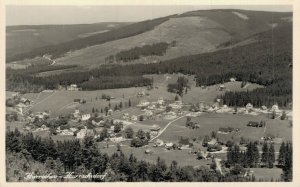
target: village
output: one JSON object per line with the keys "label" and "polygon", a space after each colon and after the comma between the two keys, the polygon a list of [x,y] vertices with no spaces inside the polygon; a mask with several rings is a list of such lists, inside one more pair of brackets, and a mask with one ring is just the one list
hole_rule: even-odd
{"label": "village", "polygon": [[[278,145],[287,138],[273,133],[268,133],[267,130],[272,125],[269,120],[284,121],[292,121],[291,111],[287,110],[281,110],[276,104],[269,108],[262,106],[256,109],[251,103],[247,103],[244,107],[231,107],[222,104],[222,100],[217,98],[212,104],[203,102],[195,103],[185,103],[176,96],[174,100],[161,97],[154,101],[148,101],[144,90],[143,90],[136,93],[135,97],[141,99],[134,105],[130,103],[121,103],[113,107],[110,102],[118,98],[103,94],[101,99],[109,105],[102,110],[91,108],[91,112],[81,111],[80,107],[86,105],[88,99],[83,97],[72,100],[77,104],[73,111],[65,114],[54,117],[47,111],[33,112],[29,109],[37,103],[16,93],[6,100],[7,110],[14,111],[6,113],[6,120],[11,124],[23,123],[23,132],[30,132],[57,140],[74,139],[82,140],[87,136],[93,137],[99,144],[102,151],[110,153],[117,150],[123,150],[127,152],[137,151],[141,158],[145,158],[145,155],[152,155],[147,157],[151,161],[155,161],[154,155],[162,155],[162,152],[169,156],[174,151],[178,156],[183,154],[187,157],[193,158],[193,161],[183,162],[183,164],[196,164],[200,159],[209,160],[224,159],[228,148],[234,144],[238,143],[241,150],[246,149],[246,145],[249,140],[255,140],[261,144],[264,142],[274,143]],[[210,115],[221,119],[218,123],[212,125],[205,126],[205,117]],[[233,124],[228,124],[224,120],[237,118],[245,118],[244,122],[238,120]],[[80,92],[80,89],[74,84],[67,88],[69,92]],[[252,131],[259,132],[253,137],[246,135]],[[222,85],[219,89],[223,89]]]}

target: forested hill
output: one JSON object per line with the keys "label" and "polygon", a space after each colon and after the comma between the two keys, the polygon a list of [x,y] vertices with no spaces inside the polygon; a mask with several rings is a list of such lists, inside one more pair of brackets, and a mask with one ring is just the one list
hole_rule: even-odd
{"label": "forested hill", "polygon": [[[252,11],[227,9],[225,10],[202,10],[189,12],[179,15],[175,15],[144,21],[123,26],[101,33],[99,33],[65,42],[39,47],[32,50],[17,54],[12,53],[13,47],[7,53],[7,57],[6,62],[19,61],[17,60],[29,59],[47,54],[52,55],[52,59],[56,59],[57,64],[69,65],[94,66],[105,63],[105,59],[111,55],[114,55],[124,50],[128,50],[146,45],[151,45],[155,43],[176,41],[178,45],[176,47],[167,49],[166,53],[156,59],[146,59],[147,63],[152,62],[163,61],[187,55],[203,53],[220,49],[220,46],[230,46],[251,36],[280,26],[288,22],[292,21],[292,13]],[[143,63],[137,59],[138,63]]]}
{"label": "forested hill", "polygon": [[148,20],[124,26],[118,29],[110,30],[112,31],[92,35],[87,37],[81,38],[76,39],[62,43],[47,46],[34,49],[28,52],[10,56],[7,56],[6,61],[7,62],[15,61],[20,60],[27,58],[33,58],[37,56],[42,56],[45,54],[50,54],[54,58],[58,57],[65,53],[78,49],[84,48],[90,46],[96,45],[115,40],[132,36],[139,34],[152,29],[156,26],[166,21],[175,15],[164,17],[151,20]]}
{"label": "forested hill", "polygon": [[[40,71],[38,69],[30,74],[22,73],[25,70],[14,70],[8,69],[7,74],[7,80],[8,90],[22,91],[26,90],[28,86],[35,89],[30,91],[42,89],[55,89],[59,84],[64,85],[75,83],[85,90],[90,90],[151,85],[151,80],[142,78],[143,74],[173,73],[194,74],[196,77],[197,85],[211,85],[226,82],[233,76],[239,81],[247,81],[264,85],[266,88],[256,90],[242,94],[238,93],[232,93],[223,97],[225,103],[229,105],[237,105],[244,106],[246,102],[251,102],[255,106],[265,105],[269,106],[276,103],[280,106],[288,106],[292,99],[292,23],[288,22],[271,30],[255,35],[252,37],[255,42],[245,45],[203,54],[186,56],[154,64],[135,64],[122,66],[118,65],[103,66],[97,69],[81,71],[80,74],[76,72],[63,73],[46,77],[39,77],[34,75]],[[120,84],[121,79],[124,83]],[[89,79],[93,76],[93,80]]]}

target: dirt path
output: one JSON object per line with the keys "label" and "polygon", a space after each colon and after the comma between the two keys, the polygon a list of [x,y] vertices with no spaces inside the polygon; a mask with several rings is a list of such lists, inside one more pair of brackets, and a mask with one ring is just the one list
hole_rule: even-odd
{"label": "dirt path", "polygon": [[69,106],[73,104],[77,104],[74,102],[70,102],[72,103],[69,103],[65,105],[56,111],[60,111]]}
{"label": "dirt path", "polygon": [[221,165],[220,161],[221,163],[221,159],[219,158],[215,158],[216,167],[216,171],[217,169],[221,174],[222,176],[223,174]]}
{"label": "dirt path", "polygon": [[167,124],[158,134],[158,135],[149,140],[149,142],[153,142],[152,141],[160,136],[172,123],[184,117],[186,117],[186,115],[184,115],[182,116],[177,118]]}

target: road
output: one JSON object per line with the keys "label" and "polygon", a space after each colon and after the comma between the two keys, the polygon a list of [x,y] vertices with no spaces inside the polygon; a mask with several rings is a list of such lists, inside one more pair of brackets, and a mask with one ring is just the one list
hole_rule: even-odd
{"label": "road", "polygon": [[177,118],[170,122],[160,131],[159,131],[158,135],[149,140],[149,142],[153,142],[152,141],[160,136],[172,123],[184,117],[186,117],[186,115],[184,115],[182,116]]}
{"label": "road", "polygon": [[53,92],[53,93],[40,101],[31,106],[23,111],[23,113],[27,112],[29,110],[39,104],[43,102],[47,99],[52,96],[56,93],[58,92],[56,91]]}

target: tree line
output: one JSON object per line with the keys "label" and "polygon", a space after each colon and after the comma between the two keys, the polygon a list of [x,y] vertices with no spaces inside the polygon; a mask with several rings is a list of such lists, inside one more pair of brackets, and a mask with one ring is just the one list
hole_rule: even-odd
{"label": "tree line", "polygon": [[[92,181],[96,182],[123,181],[131,182],[146,181],[154,181],[152,182],[167,181],[171,182],[174,181],[181,182],[185,181],[208,182],[223,182],[246,181],[255,181],[255,177],[245,177],[236,172],[237,168],[233,167],[230,171],[223,175],[213,167],[209,167],[203,166],[199,167],[185,166],[179,166],[176,161],[172,161],[168,166],[165,161],[158,157],[155,163],[150,163],[143,160],[138,160],[134,155],[127,156],[123,153],[120,147],[110,156],[101,152],[93,138],[86,135],[82,142],[78,140],[59,141],[55,142],[50,138],[42,138],[31,133],[23,134],[16,130],[6,132],[6,152],[9,163],[12,164],[25,157],[28,162],[34,162],[36,164],[47,166],[53,173],[58,175],[66,171],[78,173],[106,174],[105,179],[99,179],[95,178],[89,179],[73,179],[76,181]],[[6,179],[11,180],[17,178],[22,181],[24,176],[20,176],[21,173],[32,171],[37,175],[45,174],[45,172],[28,165],[24,163],[22,168],[18,167],[6,168],[8,173],[13,174]],[[56,179],[60,181],[63,179]]]}

